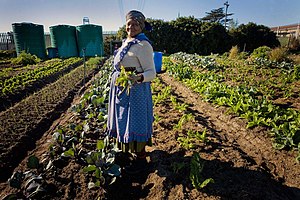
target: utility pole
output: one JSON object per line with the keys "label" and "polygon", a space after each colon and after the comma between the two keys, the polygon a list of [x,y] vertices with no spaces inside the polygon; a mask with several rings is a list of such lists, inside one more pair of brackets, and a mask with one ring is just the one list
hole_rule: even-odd
{"label": "utility pole", "polygon": [[299,33],[299,24],[298,22],[296,33],[296,39],[298,39]]}
{"label": "utility pole", "polygon": [[223,4],[226,6],[225,11],[225,22],[224,23],[225,29],[227,29],[226,25],[227,21],[227,12],[229,5],[228,1],[227,1]]}

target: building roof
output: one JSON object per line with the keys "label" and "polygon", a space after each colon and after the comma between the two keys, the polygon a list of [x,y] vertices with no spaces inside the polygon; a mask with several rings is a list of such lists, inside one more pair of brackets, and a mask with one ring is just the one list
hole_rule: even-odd
{"label": "building roof", "polygon": [[273,31],[277,31],[286,30],[295,30],[299,28],[300,23],[296,23],[294,24],[286,25],[273,27],[269,28]]}

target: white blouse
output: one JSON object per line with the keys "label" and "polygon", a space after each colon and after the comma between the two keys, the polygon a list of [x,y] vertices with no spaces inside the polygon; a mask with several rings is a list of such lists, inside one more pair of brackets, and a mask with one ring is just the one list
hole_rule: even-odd
{"label": "white blouse", "polygon": [[[143,82],[149,82],[153,80],[156,76],[156,70],[154,64],[153,53],[153,49],[151,45],[150,45],[148,41],[144,40],[140,42],[131,46],[127,53],[124,57],[122,61],[120,63],[121,66],[128,67],[135,67],[137,71],[138,72],[142,73],[144,78]],[[132,41],[128,39],[127,38],[120,48],[121,49],[125,46],[126,46],[129,41]],[[118,59],[120,51],[119,51],[114,59]]]}

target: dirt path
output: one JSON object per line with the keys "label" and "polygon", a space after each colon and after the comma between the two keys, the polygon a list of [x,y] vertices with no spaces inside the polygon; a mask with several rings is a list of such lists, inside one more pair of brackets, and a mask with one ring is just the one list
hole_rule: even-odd
{"label": "dirt path", "polygon": [[[57,186],[53,188],[53,192],[59,193],[56,199],[95,199],[100,196],[104,199],[173,199],[223,199],[268,199],[289,200],[300,199],[300,167],[295,161],[295,153],[275,150],[271,148],[271,141],[268,137],[266,130],[260,128],[252,129],[247,129],[244,121],[226,114],[226,109],[221,107],[217,108],[206,102],[203,102],[199,96],[165,74],[159,76],[165,86],[170,85],[172,89],[172,95],[176,97],[178,102],[184,102],[189,105],[188,112],[193,114],[195,121],[184,125],[184,129],[198,130],[200,131],[207,130],[208,143],[197,143],[195,147],[188,150],[181,147],[178,138],[186,133],[173,129],[183,114],[173,108],[170,99],[155,106],[155,113],[160,119],[154,126],[153,146],[147,148],[149,164],[144,172],[136,176],[131,176],[124,174],[115,183],[104,190],[89,190],[84,176],[80,170],[80,166],[73,161],[62,168],[56,180],[49,180]],[[189,178],[190,168],[189,164],[194,152],[198,152],[205,163],[202,174],[206,178],[213,178],[215,183],[210,183],[204,188],[200,190],[194,189]],[[37,148],[31,152],[40,157],[48,150],[48,141],[51,136],[50,129],[37,143]],[[72,117],[70,113],[66,113],[52,125],[52,131],[59,124],[64,124]],[[13,191],[3,183],[0,184],[1,195]],[[26,164],[26,158],[18,168],[23,169]]]}

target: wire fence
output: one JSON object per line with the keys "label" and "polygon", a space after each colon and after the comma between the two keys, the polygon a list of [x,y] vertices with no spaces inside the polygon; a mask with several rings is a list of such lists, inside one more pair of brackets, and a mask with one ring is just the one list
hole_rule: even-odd
{"label": "wire fence", "polygon": [[14,39],[13,36],[13,32],[9,32],[5,33],[0,33],[0,50],[11,50],[15,49]]}

